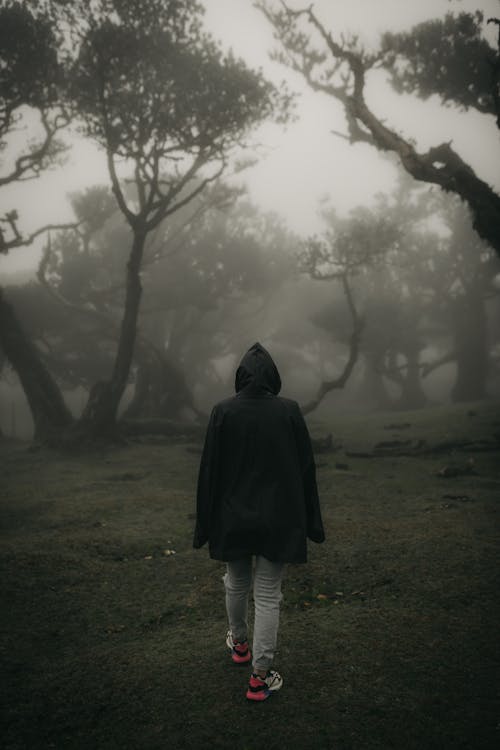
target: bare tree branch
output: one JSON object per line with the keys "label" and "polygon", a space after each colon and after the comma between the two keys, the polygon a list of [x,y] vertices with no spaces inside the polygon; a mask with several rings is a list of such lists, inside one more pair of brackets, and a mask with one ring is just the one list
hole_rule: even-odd
{"label": "bare tree branch", "polygon": [[[15,237],[11,240],[5,240],[4,234],[0,228],[0,253],[6,254],[12,249],[31,245],[36,238],[43,233],[53,230],[58,230],[75,229],[79,226],[80,222],[74,222],[63,224],[49,224],[44,226],[27,236],[22,236],[17,228],[17,223],[14,231]],[[9,218],[0,218],[0,222],[6,222],[13,227],[11,214]],[[9,213],[4,216],[8,217]]]}
{"label": "bare tree branch", "polygon": [[427,377],[432,372],[446,364],[456,361],[457,355],[455,351],[451,351],[446,353],[437,359],[432,362],[427,363],[423,363],[420,365],[421,369],[421,374],[422,378]]}
{"label": "bare tree branch", "polygon": [[[273,26],[284,51],[282,62],[302,74],[311,88],[331,95],[343,105],[347,121],[350,143],[367,142],[382,151],[391,151],[397,154],[404,168],[417,180],[436,184],[446,191],[456,193],[468,204],[472,212],[474,228],[481,237],[489,242],[500,256],[500,196],[485,182],[478,177],[470,166],[455,152],[450,143],[444,143],[432,148],[426,153],[419,153],[413,144],[386,126],[369,108],[364,98],[365,72],[380,60],[380,54],[366,55],[352,44],[338,43],[319,20],[311,7],[294,12],[284,1],[280,0],[282,12],[271,11],[267,3],[261,1],[256,4]],[[325,61],[325,53],[314,48],[308,36],[296,28],[296,23],[303,17],[316,30],[334,62],[334,66],[330,71],[316,72]],[[338,63],[344,65],[347,71],[342,78],[342,85],[334,85],[332,78],[340,70]]]}
{"label": "bare tree branch", "polygon": [[0,177],[0,187],[19,181],[38,178],[41,171],[47,166],[46,160],[54,160],[56,156],[67,150],[67,147],[63,145],[60,141],[56,141],[56,134],[68,125],[69,121],[69,117],[64,113],[60,113],[50,120],[48,113],[41,109],[39,111],[41,123],[45,132],[42,143],[31,151],[20,156],[16,159],[14,168],[11,172],[4,176]]}
{"label": "bare tree branch", "polygon": [[333,390],[343,388],[348,380],[358,359],[360,341],[365,322],[363,318],[359,316],[355,304],[352,292],[348,280],[347,274],[343,274],[340,278],[342,283],[344,293],[346,297],[353,324],[353,328],[349,342],[349,356],[340,375],[335,379],[327,381],[323,381],[319,387],[315,397],[301,407],[302,412],[306,414],[314,411],[321,402],[325,396]]}

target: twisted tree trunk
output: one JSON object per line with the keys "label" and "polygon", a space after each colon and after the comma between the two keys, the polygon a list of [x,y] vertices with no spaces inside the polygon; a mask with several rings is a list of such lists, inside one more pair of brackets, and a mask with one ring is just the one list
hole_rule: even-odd
{"label": "twisted tree trunk", "polygon": [[398,405],[400,409],[419,409],[426,405],[427,398],[422,388],[421,381],[421,369],[419,359],[420,348],[416,345],[406,347],[408,348],[403,352],[406,358],[406,373],[402,382],[402,389]]}
{"label": "twisted tree trunk", "polygon": [[335,379],[328,381],[323,381],[320,385],[315,396],[308,402],[301,407],[302,413],[307,414],[315,410],[327,394],[336,389],[343,389],[352,373],[358,359],[359,354],[360,342],[365,323],[364,317],[360,316],[356,308],[347,273],[341,273],[338,277],[341,282],[351,317],[353,326],[349,342],[349,351],[348,358],[340,375]]}
{"label": "twisted tree trunk", "polygon": [[372,405],[377,409],[386,410],[393,408],[394,404],[386,388],[382,374],[383,362],[383,354],[379,354],[371,351],[364,352],[365,365],[362,383],[360,389],[363,397],[367,397]]}
{"label": "twisted tree trunk", "polygon": [[91,436],[103,437],[113,435],[117,432],[116,421],[118,408],[127,383],[133,356],[142,289],[140,278],[140,271],[147,231],[144,227],[136,227],[134,231],[132,247],[127,267],[125,306],[121,327],[116,357],[113,372],[110,380],[97,382],[91,389],[88,401],[77,426],[77,432]]}
{"label": "twisted tree trunk", "polygon": [[0,288],[0,345],[19,378],[27,398],[35,426],[35,439],[50,444],[58,441],[61,433],[73,424],[74,420],[64,401],[59,387],[45,366],[35,346],[26,335],[16,316],[14,309],[7,301]]}
{"label": "twisted tree trunk", "polygon": [[181,419],[182,411],[189,410],[197,416],[206,417],[196,406],[190,389],[182,372],[160,351],[146,351],[144,347],[144,352],[138,353],[139,361],[133,398],[122,416],[122,420],[141,419],[159,419],[176,420]]}
{"label": "twisted tree trunk", "polygon": [[453,313],[454,348],[456,356],[457,370],[456,380],[453,387],[451,395],[454,402],[461,402],[479,400],[486,397],[486,379],[489,362],[488,351],[486,318],[483,299],[481,295],[473,291],[465,297],[455,301]]}

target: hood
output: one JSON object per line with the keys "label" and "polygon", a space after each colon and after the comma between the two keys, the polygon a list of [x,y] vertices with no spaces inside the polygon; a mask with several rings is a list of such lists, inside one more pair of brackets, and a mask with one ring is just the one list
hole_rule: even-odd
{"label": "hood", "polygon": [[269,391],[275,395],[278,394],[281,388],[281,379],[276,366],[270,354],[260,343],[256,342],[249,349],[243,357],[236,371],[235,380],[235,390],[238,392],[245,388]]}

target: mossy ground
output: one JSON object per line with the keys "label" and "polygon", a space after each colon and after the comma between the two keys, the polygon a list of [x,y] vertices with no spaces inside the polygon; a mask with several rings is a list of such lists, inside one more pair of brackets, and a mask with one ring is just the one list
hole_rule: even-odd
{"label": "mossy ground", "polygon": [[[224,644],[226,625],[221,578],[225,567],[191,548],[195,487],[200,447],[192,444],[138,444],[76,457],[28,449],[27,443],[0,443],[2,524],[2,657],[3,749],[8,750],[47,748],[70,749],[214,748],[224,750],[320,749],[361,750],[368,748],[477,750],[500,747],[500,715],[498,697],[500,612],[498,511],[500,506],[500,457],[498,452],[410,457],[350,458],[341,452],[317,455],[318,477],[327,541],[321,546],[310,544],[308,565],[288,566],[276,664],[286,680],[282,691],[263,704],[248,704],[244,696],[248,672],[231,664]],[[367,450],[380,440],[422,438],[431,443],[449,439],[490,437],[500,431],[500,407],[488,403],[418,412],[339,419],[335,426],[312,422],[312,434],[331,431],[350,450]],[[463,462],[472,457],[476,473],[447,479],[436,475],[449,462]],[[390,423],[410,423],[412,427],[384,429]]]}

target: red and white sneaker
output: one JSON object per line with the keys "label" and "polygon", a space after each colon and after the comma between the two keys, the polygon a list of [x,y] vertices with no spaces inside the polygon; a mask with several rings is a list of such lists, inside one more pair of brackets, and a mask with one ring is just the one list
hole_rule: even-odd
{"label": "red and white sneaker", "polygon": [[231,630],[227,631],[226,644],[230,650],[232,660],[237,664],[246,664],[252,659],[251,654],[247,640],[240,642],[233,639]]}
{"label": "red and white sneaker", "polygon": [[266,677],[262,678],[254,673],[251,675],[246,695],[247,699],[255,701],[262,701],[268,698],[272,692],[278,691],[283,686],[283,680],[281,676],[277,671],[270,669],[267,673]]}

